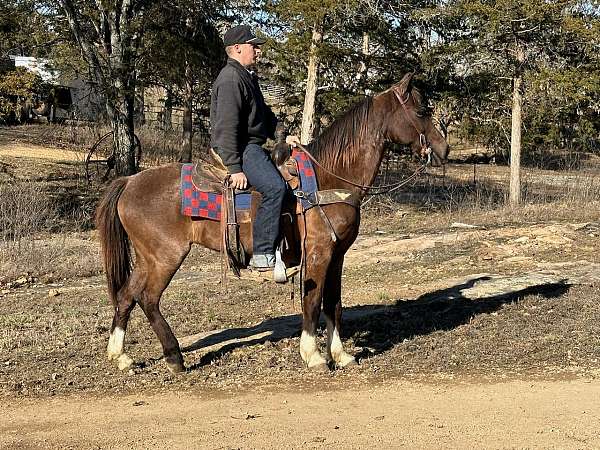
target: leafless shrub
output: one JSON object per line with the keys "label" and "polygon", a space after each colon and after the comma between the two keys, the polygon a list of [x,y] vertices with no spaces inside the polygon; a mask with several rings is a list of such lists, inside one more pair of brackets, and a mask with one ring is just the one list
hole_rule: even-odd
{"label": "leafless shrub", "polygon": [[[181,151],[182,139],[182,135],[181,131],[175,130],[164,130],[154,127],[145,125],[136,129],[136,133],[140,140],[142,147],[142,166],[154,166],[178,161]],[[193,151],[193,160],[196,161],[201,154],[206,152],[209,146],[209,137],[207,133],[195,132],[192,145]]]}
{"label": "leafless shrub", "polygon": [[76,122],[71,122],[66,124],[42,124],[37,126],[37,133],[29,133],[33,137],[38,136],[32,140],[37,143],[47,146],[52,146],[62,148],[66,147],[81,150],[88,149],[103,136],[111,130],[107,125],[99,123],[79,124]]}
{"label": "leafless shrub", "polygon": [[161,130],[147,126],[143,126],[136,129],[136,133],[140,141],[142,148],[142,166],[153,166],[177,161],[179,157],[181,144],[181,132]]}
{"label": "leafless shrub", "polygon": [[52,206],[43,192],[32,182],[26,181],[13,184],[7,183],[0,185],[0,235],[2,242],[20,246],[23,239],[38,231],[42,230],[49,220],[52,220],[53,214]]}
{"label": "leafless shrub", "polygon": [[[96,247],[90,242],[89,247],[70,243],[60,224],[64,222],[64,218],[59,220],[61,215],[59,206],[53,198],[44,190],[44,186],[30,181],[11,184],[0,184],[0,281],[8,281],[25,274],[37,277],[48,275],[59,278],[67,278],[77,276],[88,276],[100,272],[100,266]],[[63,232],[50,236],[44,234],[48,230]]]}
{"label": "leafless shrub", "polygon": [[19,272],[23,270],[20,263],[27,260],[36,261],[36,243],[33,237],[36,233],[41,231],[48,222],[52,220],[54,213],[50,202],[33,182],[20,182],[15,184],[0,184],[0,253],[3,264],[2,271],[6,276],[6,272]]}
{"label": "leafless shrub", "polygon": [[[556,220],[598,220],[597,206],[600,202],[600,178],[590,171],[563,171],[531,170],[523,171],[521,187],[521,203],[519,207],[510,207],[508,200],[508,168],[491,168],[487,166],[485,171],[472,169],[467,166],[453,166],[445,177],[441,170],[430,170],[430,175],[424,177],[392,194],[369,199],[362,205],[367,229],[385,227],[383,217],[392,217],[401,212],[415,220],[404,219],[402,227],[406,231],[413,229],[438,229],[454,222],[471,222],[483,225],[498,225],[522,222]],[[404,167],[399,173],[385,174],[386,180],[398,181],[412,172]],[[376,184],[382,184],[383,174],[379,174]]]}

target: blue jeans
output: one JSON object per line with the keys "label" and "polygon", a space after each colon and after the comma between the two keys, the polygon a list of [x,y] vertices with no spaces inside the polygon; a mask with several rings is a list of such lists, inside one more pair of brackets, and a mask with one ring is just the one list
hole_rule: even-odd
{"label": "blue jeans", "polygon": [[249,182],[262,196],[262,200],[253,223],[253,254],[274,254],[279,233],[281,209],[286,192],[286,185],[277,169],[267,153],[258,144],[249,144],[245,149],[242,156],[242,169]]}

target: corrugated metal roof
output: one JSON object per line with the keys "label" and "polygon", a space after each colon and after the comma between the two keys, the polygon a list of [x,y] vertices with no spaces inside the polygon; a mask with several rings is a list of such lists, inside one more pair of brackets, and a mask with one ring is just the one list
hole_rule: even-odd
{"label": "corrugated metal roof", "polygon": [[24,67],[29,70],[37,74],[41,77],[43,81],[48,82],[56,82],[58,78],[58,73],[50,68],[48,60],[39,58],[23,56],[9,55],[9,58],[14,61],[15,67]]}

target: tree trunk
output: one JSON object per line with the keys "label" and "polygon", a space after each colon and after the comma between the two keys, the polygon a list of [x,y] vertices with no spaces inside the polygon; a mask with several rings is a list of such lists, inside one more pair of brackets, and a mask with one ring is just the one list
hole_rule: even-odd
{"label": "tree trunk", "polygon": [[173,100],[173,96],[172,92],[169,87],[166,91],[166,95],[164,109],[164,113],[162,117],[162,123],[161,125],[164,130],[168,131],[172,131],[172,122]]}
{"label": "tree trunk", "polygon": [[179,162],[186,163],[190,163],[192,159],[193,120],[192,114],[193,100],[193,83],[192,72],[190,63],[186,60],[185,73],[185,86],[183,98],[183,130],[181,150]]}
{"label": "tree trunk", "polygon": [[521,148],[521,131],[522,121],[521,117],[522,105],[522,64],[524,61],[524,52],[520,45],[517,49],[517,60],[518,66],[513,79],[513,93],[512,112],[511,135],[510,175],[509,202],[511,206],[516,206],[520,204],[520,170]]}
{"label": "tree trunk", "polygon": [[113,163],[117,175],[131,175],[137,172],[137,164],[135,152],[136,145],[134,133],[134,96],[128,91],[121,100],[116,105],[109,101],[107,103],[107,110],[111,125],[113,136],[113,149],[114,159]]}
{"label": "tree trunk", "polygon": [[315,105],[319,65],[318,47],[322,40],[322,33],[316,27],[313,29],[312,40],[310,50],[308,67],[307,82],[302,120],[300,141],[305,145],[312,142],[315,125]]}
{"label": "tree trunk", "polygon": [[363,61],[361,61],[357,76],[359,86],[364,95],[369,95],[366,88],[367,74],[368,69],[367,60],[370,54],[370,37],[368,33],[364,32],[363,35],[362,53],[363,57]]}

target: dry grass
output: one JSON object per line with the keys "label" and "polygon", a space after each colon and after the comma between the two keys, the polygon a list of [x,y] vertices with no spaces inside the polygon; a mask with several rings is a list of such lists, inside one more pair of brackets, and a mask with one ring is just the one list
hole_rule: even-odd
{"label": "dry grass", "polygon": [[[205,356],[186,354],[188,364],[197,366],[186,377],[174,378],[167,374],[160,360],[161,351],[152,330],[139,308],[134,313],[126,341],[139,364],[135,377],[117,371],[103,358],[111,312],[102,279],[80,280],[101,271],[97,240],[88,228],[98,193],[72,191],[68,182],[30,182],[1,186],[5,215],[0,253],[0,281],[5,282],[26,273],[64,285],[61,295],[48,297],[49,285],[12,289],[0,301],[0,351],[11,364],[0,366],[0,394],[17,395],[135,390],[185,389],[197,384],[225,387],[235,384],[294,382],[300,375],[305,382],[321,381],[323,377],[301,370],[297,335],[260,345],[250,345]],[[496,261],[462,267],[456,259],[477,253],[478,239],[459,247],[449,245],[418,252],[401,263],[372,264],[358,268],[348,267],[344,273],[344,301],[350,311],[383,304],[389,306],[367,320],[347,320],[344,337],[347,347],[361,358],[361,366],[354,372],[331,374],[335,380],[465,373],[491,375],[536,371],[553,374],[555,369],[598,368],[598,309],[594,307],[599,288],[583,286],[554,292],[479,299],[436,300],[420,295],[400,297],[403,282],[415,286],[435,279],[489,270]],[[470,167],[450,167],[445,180],[436,172],[399,194],[370,202],[364,209],[363,233],[379,230],[418,234],[445,231],[452,222],[463,222],[490,228],[513,224],[552,221],[598,221],[600,197],[597,181],[587,174],[531,172],[535,177],[524,180],[524,205],[515,209],[505,206],[504,168],[471,181]],[[259,322],[271,320],[275,327],[282,316],[300,312],[299,299],[290,300],[290,287],[237,282],[225,290],[218,283],[218,255],[198,250],[164,294],[163,311],[179,337],[218,328],[240,328],[241,332]],[[25,251],[15,252],[18,236]],[[21,221],[36,220],[23,228]],[[542,258],[545,254],[538,249],[535,257]]]}
{"label": "dry grass", "polygon": [[[61,197],[53,197],[45,189],[43,183],[25,181],[12,184],[0,184],[0,281],[7,282],[23,275],[37,277],[71,278],[91,275],[99,273],[100,269],[96,247],[94,243],[69,238],[66,229],[80,227],[85,220],[91,220],[87,216],[90,212],[71,205]],[[47,231],[55,232],[48,236]]]}
{"label": "dry grass", "polygon": [[[440,169],[429,169],[430,174],[392,195],[373,198],[363,208],[362,233],[375,231],[436,232],[454,222],[462,222],[489,227],[523,223],[563,220],[576,221],[597,221],[600,201],[600,179],[595,177],[590,159],[586,171],[557,172],[523,168],[522,205],[515,209],[507,206],[508,168],[501,166],[449,164],[444,177]],[[5,169],[13,172],[13,179],[36,179],[11,186],[5,183],[0,186],[0,231],[2,239],[0,249],[2,276],[6,278],[28,272],[39,274],[52,272],[51,268],[59,267],[60,276],[67,277],[87,276],[98,272],[97,256],[88,247],[66,246],[56,237],[65,232],[89,231],[93,226],[93,216],[99,192],[91,190],[75,172],[82,169],[74,163],[29,159],[27,164],[21,164],[19,159],[5,157]],[[71,125],[44,125],[5,128],[2,140],[65,148],[89,147],[109,130],[105,126],[77,126]],[[180,134],[142,126],[137,129],[143,148],[143,162],[150,165],[176,161],[179,155]],[[407,175],[415,164],[401,159],[381,179],[381,183],[390,183]],[[43,240],[51,243],[46,247],[39,238],[40,230],[55,233],[54,237]],[[198,134],[195,148],[199,151],[204,148],[206,136]]]}
{"label": "dry grass", "polygon": [[[521,185],[521,205],[512,208],[508,203],[508,167],[494,166],[480,167],[474,178],[472,165],[451,165],[443,176],[440,169],[430,169],[430,175],[419,180],[413,185],[400,192],[373,198],[363,209],[362,232],[392,231],[401,223],[405,232],[426,231],[433,232],[454,222],[466,223],[483,226],[498,226],[522,223],[553,221],[600,221],[600,178],[589,172],[557,172],[529,169],[525,171]],[[387,181],[402,178],[407,172],[387,176]]]}
{"label": "dry grass", "polygon": [[[69,149],[85,153],[104,136],[110,132],[110,127],[102,124],[83,124],[70,123],[61,125],[51,124],[43,124],[2,128],[2,137],[0,137],[0,145],[17,141],[23,144],[30,144],[58,149]],[[150,126],[143,125],[136,127],[135,132],[140,140],[142,148],[142,165],[147,167],[177,161],[180,156],[182,136],[181,132],[161,130]],[[198,155],[204,152],[208,146],[208,134],[199,132],[194,134],[193,147],[194,155]],[[110,145],[110,140],[106,140],[106,145]],[[80,161],[85,160],[83,155]]]}

